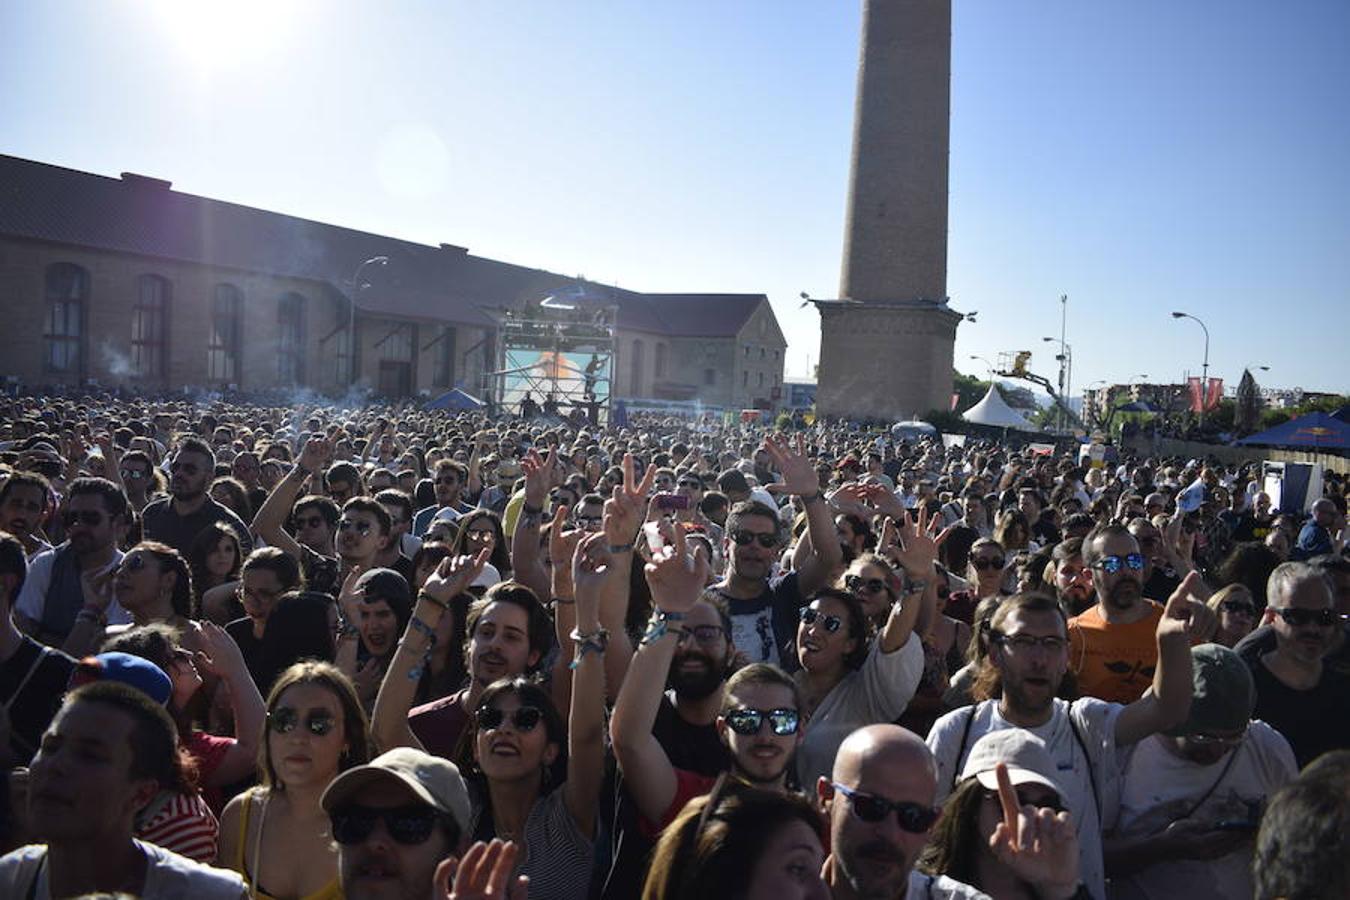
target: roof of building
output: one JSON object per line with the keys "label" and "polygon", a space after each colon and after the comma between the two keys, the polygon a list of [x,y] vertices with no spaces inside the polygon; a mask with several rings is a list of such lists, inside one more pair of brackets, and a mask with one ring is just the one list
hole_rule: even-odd
{"label": "roof of building", "polygon": [[475,256],[462,247],[445,244],[435,247],[171,190],[170,182],[129,173],[113,178],[0,154],[0,235],[323,282],[348,296],[355,270],[362,261],[385,255],[389,265],[364,271],[358,307],[373,313],[487,325],[504,308],[517,308],[582,283],[589,294],[613,299],[619,328],[678,337],[733,337],[766,299],[763,294],[648,294],[586,282],[564,275]]}

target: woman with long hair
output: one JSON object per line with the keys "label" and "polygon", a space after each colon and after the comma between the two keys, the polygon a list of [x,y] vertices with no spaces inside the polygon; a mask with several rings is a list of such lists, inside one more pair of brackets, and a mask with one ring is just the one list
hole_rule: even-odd
{"label": "woman with long hair", "polygon": [[721,784],[710,794],[691,800],[663,833],[654,851],[642,893],[642,900],[712,900],[716,898],[744,898],[748,900],[829,900],[830,893],[821,876],[825,854],[822,844],[823,827],[820,815],[812,805],[799,796],[746,788],[721,790]]}
{"label": "woman with long hair", "polygon": [[209,494],[214,501],[230,509],[244,522],[251,522],[255,513],[248,498],[247,488],[237,479],[230,476],[221,476],[214,479],[210,487]]}
{"label": "woman with long hair", "polygon": [[328,784],[341,772],[366,763],[370,757],[367,721],[351,682],[332,664],[313,661],[298,663],[282,673],[268,695],[266,706],[266,730],[258,773],[261,784],[230,801],[221,819],[220,851],[217,864],[241,873],[254,899],[301,898],[308,900],[340,900],[342,893],[339,878],[337,849],[331,835],[329,818],[319,802]]}
{"label": "woman with long hair", "polygon": [[[134,627],[111,638],[103,645],[103,652],[119,651],[143,658],[155,664],[169,676],[172,688],[167,708],[177,725],[180,744],[194,759],[203,796],[214,813],[218,815],[224,807],[223,787],[239,783],[254,771],[265,715],[263,701],[252,681],[237,646],[224,630],[210,623],[202,624],[201,643],[208,649],[194,653],[180,645],[178,633],[169,625],[156,623]],[[194,714],[194,698],[203,691],[203,672],[224,683],[228,691],[236,738],[219,736],[200,730]]]}
{"label": "woman with long hair", "polygon": [[265,693],[270,687],[270,677],[276,673],[269,670],[263,640],[269,620],[284,594],[304,588],[304,577],[298,560],[275,546],[255,549],[245,560],[241,568],[238,597],[245,616],[227,623],[226,630],[238,645],[260,691]]}
{"label": "woman with long hair", "polygon": [[[96,596],[105,603],[115,599],[131,617],[134,626],[162,623],[170,625],[180,633],[183,645],[194,652],[202,649],[199,627],[195,620],[193,583],[188,565],[178,551],[159,542],[142,541],[128,551],[106,581],[97,586],[90,584],[85,594]],[[126,625],[104,627],[96,618],[82,612],[64,647],[65,651],[79,658],[92,652],[108,636],[131,627]]]}
{"label": "woman with long hair", "polygon": [[966,578],[972,585],[976,603],[987,598],[1007,594],[1005,583],[1007,556],[1005,549],[996,539],[982,539],[976,541],[971,547]]}
{"label": "woman with long hair", "polygon": [[1231,649],[1255,628],[1257,617],[1257,607],[1249,589],[1244,584],[1237,583],[1226,586],[1215,593],[1206,603],[1215,614],[1218,622],[1218,628],[1212,638],[1213,642]]}
{"label": "woman with long hair", "polygon": [[993,533],[993,538],[1008,554],[1029,549],[1036,549],[1032,546],[1030,526],[1025,513],[1015,507],[1001,511],[998,515]]}
{"label": "woman with long hair", "polygon": [[239,536],[231,526],[223,522],[213,522],[200,531],[188,550],[187,559],[192,578],[195,607],[199,611],[203,609],[202,599],[208,590],[237,581],[243,558]]}
{"label": "woman with long hair", "polygon": [[505,537],[500,517],[488,509],[477,509],[460,517],[456,523],[458,529],[452,549],[452,555],[476,557],[479,551],[486,548],[490,551],[488,563],[495,567],[502,580],[509,580],[512,572],[509,543]]}

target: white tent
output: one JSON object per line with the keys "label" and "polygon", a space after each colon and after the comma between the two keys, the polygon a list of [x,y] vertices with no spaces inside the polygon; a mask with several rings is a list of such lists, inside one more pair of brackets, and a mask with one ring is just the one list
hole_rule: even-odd
{"label": "white tent", "polygon": [[975,405],[961,415],[964,420],[972,423],[1002,428],[1010,428],[1026,431],[1035,431],[1039,430],[1005,402],[998,391],[996,383],[991,383],[986,395]]}

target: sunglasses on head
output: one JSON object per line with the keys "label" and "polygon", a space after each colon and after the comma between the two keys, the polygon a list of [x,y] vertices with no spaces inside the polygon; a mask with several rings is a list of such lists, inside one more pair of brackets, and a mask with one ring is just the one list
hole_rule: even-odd
{"label": "sunglasses on head", "polygon": [[767,549],[772,549],[778,545],[778,538],[776,533],[758,533],[745,530],[737,530],[730,535],[735,545],[743,547],[757,541],[760,547]]}
{"label": "sunglasses on head", "polygon": [[[299,712],[288,707],[280,707],[267,714],[268,727],[274,732],[280,734],[288,734],[302,724]],[[317,710],[305,717],[303,725],[310,734],[321,737],[330,733],[336,725],[336,718],[329,711]]]}
{"label": "sunglasses on head", "polygon": [[1241,613],[1249,616],[1254,615],[1255,611],[1254,605],[1237,600],[1225,600],[1220,603],[1221,610],[1232,613]]}
{"label": "sunglasses on head", "polygon": [[936,808],[908,802],[894,802],[887,799],[864,793],[838,783],[833,783],[833,787],[848,799],[853,814],[862,821],[872,824],[883,822],[893,811],[896,815],[900,828],[912,834],[922,834],[928,831],[938,819],[940,810]]}
{"label": "sunglasses on head", "polygon": [[338,844],[349,845],[363,842],[373,833],[376,823],[382,820],[389,836],[396,842],[403,845],[420,845],[430,837],[442,815],[433,808],[423,805],[392,808],[372,808],[353,804],[333,811],[331,815],[332,837]]}
{"label": "sunglasses on head", "polygon": [[65,511],[62,515],[62,521],[65,528],[69,529],[78,523],[90,527],[96,527],[103,522],[104,514],[96,510],[82,510],[78,511]]}
{"label": "sunglasses on head", "polygon": [[767,718],[773,735],[784,736],[795,734],[799,729],[800,718],[797,710],[786,708],[777,708],[770,710],[764,710],[749,708],[740,708],[726,712],[723,718],[728,727],[739,735],[748,736],[758,733]]}
{"label": "sunglasses on head", "polygon": [[843,624],[843,620],[837,616],[824,614],[817,609],[809,606],[805,606],[799,609],[799,618],[802,623],[808,626],[812,626],[819,620],[823,621],[823,626],[827,632],[832,634],[838,632]]}
{"label": "sunglasses on head", "polygon": [[1296,627],[1308,625],[1315,625],[1321,627],[1330,627],[1336,624],[1342,618],[1333,610],[1329,609],[1315,610],[1290,607],[1272,609],[1278,615],[1288,624]]}
{"label": "sunglasses on head", "polygon": [[972,557],[971,562],[972,566],[978,571],[999,570],[1003,569],[1006,564],[1006,559],[1002,557],[989,557],[985,558],[977,557]]}
{"label": "sunglasses on head", "polygon": [[[510,720],[516,731],[524,733],[534,730],[542,719],[542,711],[534,706],[521,706],[510,714]],[[476,721],[479,731],[488,731],[498,729],[507,718],[507,713],[500,708],[488,706],[479,709],[476,714]]]}
{"label": "sunglasses on head", "polygon": [[845,585],[848,590],[853,593],[865,592],[870,593],[879,593],[883,591],[888,591],[888,583],[882,578],[865,578],[857,574],[845,576]]}
{"label": "sunglasses on head", "polygon": [[343,532],[354,529],[362,536],[366,536],[370,534],[373,528],[372,524],[368,522],[343,518],[338,521],[338,531]]}
{"label": "sunglasses on head", "polygon": [[1133,553],[1123,556],[1119,555],[1105,556],[1091,566],[1107,574],[1116,574],[1126,567],[1133,571],[1142,571],[1145,565],[1144,557],[1138,553]]}

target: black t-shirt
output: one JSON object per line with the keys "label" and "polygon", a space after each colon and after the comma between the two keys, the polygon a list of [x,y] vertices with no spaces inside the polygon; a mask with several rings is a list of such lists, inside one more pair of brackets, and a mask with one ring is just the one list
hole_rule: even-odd
{"label": "black t-shirt", "polygon": [[265,699],[271,686],[271,668],[265,649],[263,640],[254,636],[252,619],[246,617],[227,623],[225,630],[234,639],[240,650],[248,670],[260,692]]}
{"label": "black t-shirt", "polygon": [[731,758],[729,751],[718,735],[715,724],[699,725],[690,723],[679,715],[675,707],[668,698],[663,696],[652,731],[676,768],[692,771],[709,776],[714,776],[730,768]]}
{"label": "black t-shirt", "polygon": [[793,661],[783,655],[783,649],[794,642],[800,609],[805,603],[799,587],[798,573],[792,572],[771,583],[766,583],[764,590],[758,597],[747,599],[733,598],[719,588],[710,588],[727,602],[732,622],[732,636],[736,649],[744,654],[750,662],[772,662],[789,671],[793,666]]}
{"label": "black t-shirt", "polygon": [[1300,769],[1324,753],[1338,749],[1350,749],[1350,680],[1324,667],[1322,677],[1316,687],[1306,690],[1291,689],[1273,675],[1263,662],[1258,662],[1252,669],[1257,691],[1257,702],[1253,717],[1264,721],[1279,731],[1290,743]]}
{"label": "black t-shirt", "polygon": [[[1233,649],[1248,666],[1253,668],[1258,665],[1261,656],[1277,649],[1277,637],[1274,627],[1265,625],[1256,629],[1241,640]],[[1323,658],[1324,667],[1350,680],[1350,624],[1343,627],[1343,636],[1339,646]]]}
{"label": "black t-shirt", "polygon": [[37,750],[42,735],[59,707],[77,661],[60,650],[48,648],[27,636],[21,636],[22,643],[10,659],[0,664],[0,703],[7,711],[11,727],[10,746],[15,764],[27,765]]}
{"label": "black t-shirt", "polygon": [[198,510],[187,516],[181,516],[174,510],[172,497],[161,498],[149,504],[142,513],[144,537],[148,540],[156,540],[174,548],[186,556],[197,535],[209,525],[215,522],[222,522],[234,528],[240,539],[242,554],[247,555],[252,549],[252,539],[249,529],[232,510],[216,502],[208,496]]}

